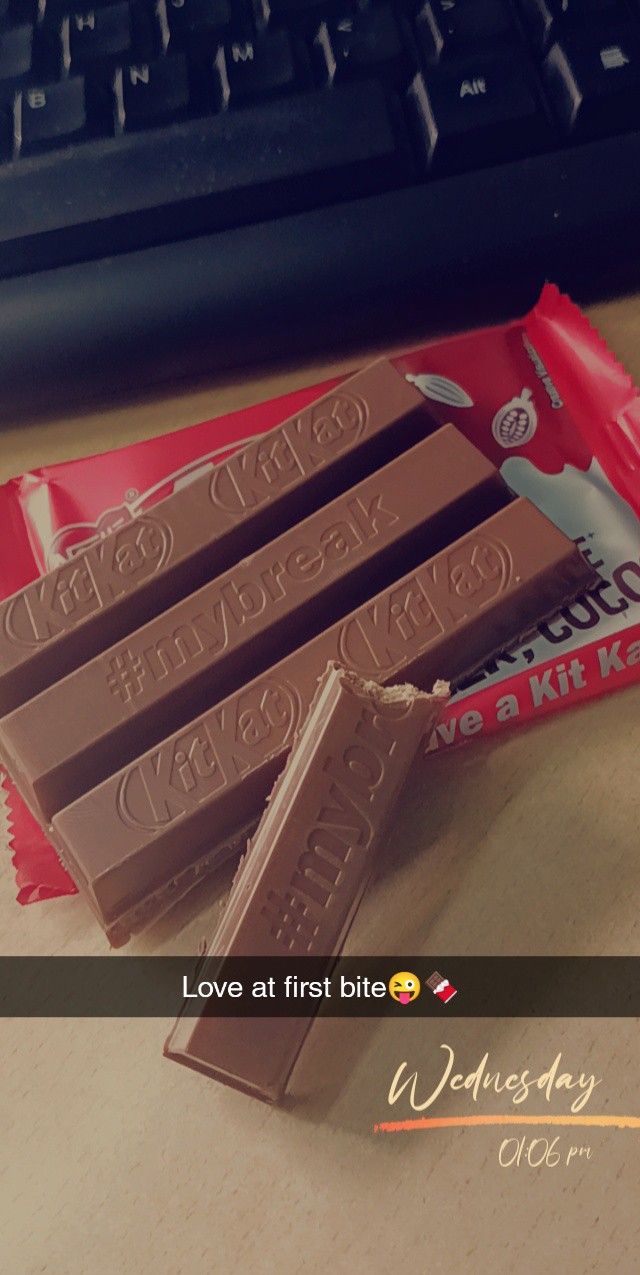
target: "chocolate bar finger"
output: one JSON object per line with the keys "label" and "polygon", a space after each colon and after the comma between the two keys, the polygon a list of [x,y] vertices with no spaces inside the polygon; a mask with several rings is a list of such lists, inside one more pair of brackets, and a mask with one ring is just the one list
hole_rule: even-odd
{"label": "chocolate bar finger", "polygon": [[[329,666],[236,878],[222,921],[207,956],[217,967],[216,977],[224,977],[224,957],[299,955],[335,957],[339,954],[362,897],[373,862],[418,747],[431,730],[448,692],[443,684],[430,696],[408,685],[383,688],[337,666]],[[205,1015],[197,1018],[181,1016],[166,1043],[165,1055],[268,1102],[283,1097],[288,1080],[313,1018],[231,1019]]]}

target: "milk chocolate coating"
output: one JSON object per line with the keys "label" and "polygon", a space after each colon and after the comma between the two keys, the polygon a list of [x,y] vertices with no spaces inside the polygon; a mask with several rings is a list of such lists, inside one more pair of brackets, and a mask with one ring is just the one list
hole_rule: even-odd
{"label": "milk chocolate coating", "polygon": [[598,579],[572,542],[527,502],[514,499],[494,468],[453,426],[435,427],[418,392],[382,360],[175,495],[0,605],[0,735],[0,755],[34,814],[47,825],[64,861],[115,946],[149,923],[225,857],[239,850],[257,820],[328,660],[337,660],[381,682],[401,674],[429,688],[436,677],[459,678]]}
{"label": "milk chocolate coating", "polygon": [[353,376],[296,415],[145,512],[83,548],[73,558],[0,603],[0,714],[5,714],[196,589],[266,541],[273,538],[435,428],[422,395],[384,359]]}
{"label": "milk chocolate coating", "polygon": [[318,679],[329,661],[341,661],[362,676],[382,683],[402,677],[428,689],[439,676],[455,681],[594,581],[595,575],[574,544],[526,499],[519,498],[334,624],[85,795],[53,819],[52,836],[63,861],[116,946],[171,906],[196,880],[241,847],[255,823],[314,694]]}
{"label": "milk chocolate coating", "polygon": [[441,428],[193,594],[7,715],[0,723],[0,752],[26,801],[37,816],[44,821],[133,758],[272,663],[313,636],[321,626],[337,618],[411,564],[419,562],[511,497],[491,464],[451,425]]}
{"label": "milk chocolate coating", "polygon": [[[418,747],[432,729],[447,692],[444,686],[431,696],[407,687],[386,690],[337,666],[327,668],[303,728],[295,742],[233,886],[222,921],[207,957],[302,955],[334,957],[339,954],[361,900],[374,858]],[[207,1014],[197,1018],[181,1016],[166,1042],[165,1055],[271,1103],[281,1098],[313,1018],[282,1018],[222,1019]],[[220,962],[215,976],[224,978],[224,960]]]}

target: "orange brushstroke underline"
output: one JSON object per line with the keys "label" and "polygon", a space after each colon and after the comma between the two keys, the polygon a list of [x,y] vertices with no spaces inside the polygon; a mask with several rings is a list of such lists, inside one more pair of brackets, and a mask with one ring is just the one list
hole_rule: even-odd
{"label": "orange brushstroke underline", "polygon": [[397,1121],[382,1122],[373,1125],[373,1133],[387,1133],[449,1127],[491,1126],[502,1125],[550,1125],[596,1127],[610,1127],[622,1129],[640,1129],[640,1117],[619,1115],[566,1116],[558,1115],[486,1115],[479,1115],[440,1117],[426,1117]]}

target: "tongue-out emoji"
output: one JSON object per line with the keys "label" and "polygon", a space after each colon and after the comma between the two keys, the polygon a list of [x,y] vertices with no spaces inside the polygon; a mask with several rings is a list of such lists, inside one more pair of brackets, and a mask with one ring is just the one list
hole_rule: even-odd
{"label": "tongue-out emoji", "polygon": [[407,1005],[419,996],[421,988],[420,980],[415,974],[404,971],[398,973],[391,978],[389,982],[389,992],[392,998],[396,1000],[403,1005]]}

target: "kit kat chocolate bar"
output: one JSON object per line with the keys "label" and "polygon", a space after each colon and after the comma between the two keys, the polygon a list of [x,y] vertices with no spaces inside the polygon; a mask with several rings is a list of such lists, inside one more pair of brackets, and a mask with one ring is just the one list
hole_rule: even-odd
{"label": "kit kat chocolate bar", "polygon": [[[494,466],[453,425],[435,426],[416,391],[384,360],[365,370],[180,493],[133,521],[120,548],[117,532],[0,606],[0,758],[115,946],[149,923],[225,857],[239,851],[254,827],[328,662],[337,660],[359,675],[386,682],[400,675],[428,691],[436,679],[458,680],[598,580],[595,572],[572,542],[527,501],[514,497]],[[147,520],[156,517],[171,528],[159,560],[147,576],[130,546],[159,545]],[[99,554],[113,557],[122,586],[103,594],[90,565]]]}
{"label": "kit kat chocolate bar", "polygon": [[214,703],[342,614],[397,573],[397,564],[418,563],[511,498],[491,463],[451,425],[444,426],[210,582],[13,711],[0,721],[0,753],[34,815],[46,821],[90,787],[194,716],[202,705]]}
{"label": "kit kat chocolate bar", "polygon": [[50,834],[63,861],[115,946],[121,945],[186,893],[198,879],[241,850],[260,815],[267,796],[313,698],[319,678],[329,662],[340,661],[361,676],[382,683],[402,677],[429,689],[444,672],[454,682],[557,607],[590,580],[589,570],[577,547],[527,500],[520,497],[355,609],[78,799],[54,817]]}
{"label": "kit kat chocolate bar", "polygon": [[281,425],[252,442],[136,518],[98,540],[0,604],[0,715],[14,708],[207,582],[247,554],[299,521],[436,428],[421,394],[384,358],[351,377]]}
{"label": "kit kat chocolate bar", "polygon": [[[429,696],[408,685],[383,688],[333,664],[323,676],[305,722],[271,797],[236,879],[220,925],[207,955],[205,973],[213,966],[216,978],[225,978],[225,957],[300,955],[334,958],[339,955],[363,894],[372,865],[417,750],[432,729],[447,692],[443,683]],[[221,1018],[205,1013],[198,1017],[181,1016],[165,1044],[165,1055],[270,1103],[282,1099],[293,1067],[314,1018]]]}

